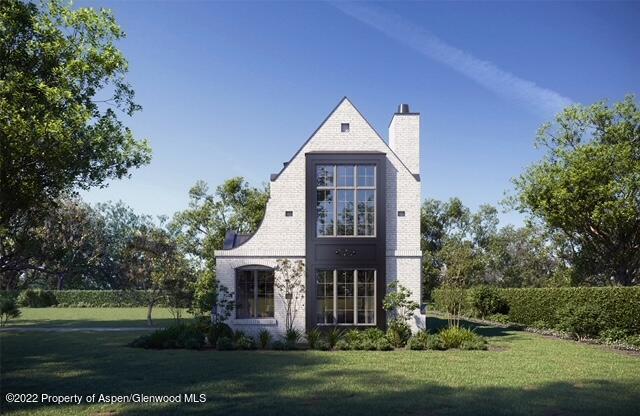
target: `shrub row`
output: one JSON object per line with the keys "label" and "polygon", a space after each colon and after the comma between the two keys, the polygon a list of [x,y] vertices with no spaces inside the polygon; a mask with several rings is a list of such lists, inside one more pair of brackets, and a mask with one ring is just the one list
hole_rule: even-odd
{"label": "shrub row", "polygon": [[[507,321],[528,326],[555,328],[572,325],[572,322],[566,322],[566,317],[572,315],[583,315],[587,318],[591,315],[597,315],[598,323],[601,330],[617,328],[633,334],[640,334],[640,287],[574,287],[570,288],[522,288],[496,289],[500,296],[506,300],[508,307]],[[439,310],[445,310],[443,306],[446,302],[444,290],[436,289],[433,294],[434,300],[434,307]],[[464,314],[473,315],[480,315],[467,296],[463,310]]]}
{"label": "shrub row", "polygon": [[[66,307],[144,307],[148,305],[151,296],[151,292],[142,290],[68,290],[54,291],[35,289],[27,289],[20,292],[3,292],[6,296],[17,297],[18,303],[23,307],[47,307],[51,306]],[[158,301],[155,306],[167,306],[164,301]]]}

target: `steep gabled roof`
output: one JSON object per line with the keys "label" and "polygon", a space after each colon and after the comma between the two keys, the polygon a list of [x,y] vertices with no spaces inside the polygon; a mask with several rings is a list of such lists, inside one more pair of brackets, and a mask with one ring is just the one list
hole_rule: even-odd
{"label": "steep gabled roof", "polygon": [[367,124],[372,130],[378,138],[398,160],[407,171],[410,174],[418,181],[420,181],[419,175],[413,174],[411,172],[397,154],[391,149],[387,143],[372,125],[347,96],[344,96],[321,123],[295,153],[288,162],[285,162],[280,172],[271,175],[270,180],[273,181],[277,179],[284,171],[288,166],[298,155],[302,150],[331,117],[344,101],[347,101],[355,109],[358,114]]}

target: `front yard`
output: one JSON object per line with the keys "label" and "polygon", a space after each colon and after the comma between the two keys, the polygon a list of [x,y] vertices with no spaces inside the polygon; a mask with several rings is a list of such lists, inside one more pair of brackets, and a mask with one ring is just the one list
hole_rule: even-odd
{"label": "front yard", "polygon": [[[145,415],[178,413],[235,415],[250,414],[271,415],[326,414],[370,415],[374,414],[431,415],[485,414],[554,415],[594,414],[611,415],[637,414],[640,397],[640,357],[599,347],[491,327],[479,327],[478,332],[490,337],[490,351],[407,351],[381,352],[349,351],[326,352],[312,351],[239,351],[227,352],[171,350],[156,351],[131,348],[124,346],[139,333],[76,332],[72,333],[0,333],[2,404],[2,414],[98,414],[102,415],[133,414]],[[9,393],[98,394],[120,395],[138,393],[151,395],[206,394],[206,403],[163,405],[141,404],[65,405],[8,405],[3,398]],[[88,320],[79,326],[92,326]],[[87,310],[89,316],[101,315]],[[433,324],[441,324],[433,317]]]}

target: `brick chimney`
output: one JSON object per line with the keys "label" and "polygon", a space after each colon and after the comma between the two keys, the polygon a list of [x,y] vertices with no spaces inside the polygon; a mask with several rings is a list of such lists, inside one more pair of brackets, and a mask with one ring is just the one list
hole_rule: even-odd
{"label": "brick chimney", "polygon": [[419,175],[420,171],[420,153],[419,149],[420,135],[420,114],[410,111],[408,104],[399,104],[398,111],[394,114],[389,127],[389,146],[393,151],[407,167],[412,174]]}

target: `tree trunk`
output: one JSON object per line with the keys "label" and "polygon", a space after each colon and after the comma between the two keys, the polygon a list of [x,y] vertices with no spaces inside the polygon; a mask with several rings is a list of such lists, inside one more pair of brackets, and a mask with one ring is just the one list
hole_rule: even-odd
{"label": "tree trunk", "polygon": [[57,277],[57,290],[63,290],[64,277],[64,273],[59,273]]}
{"label": "tree trunk", "polygon": [[148,304],[147,318],[147,322],[149,326],[151,326],[153,325],[152,316],[152,311],[154,304],[155,301],[150,301],[149,306]]}

